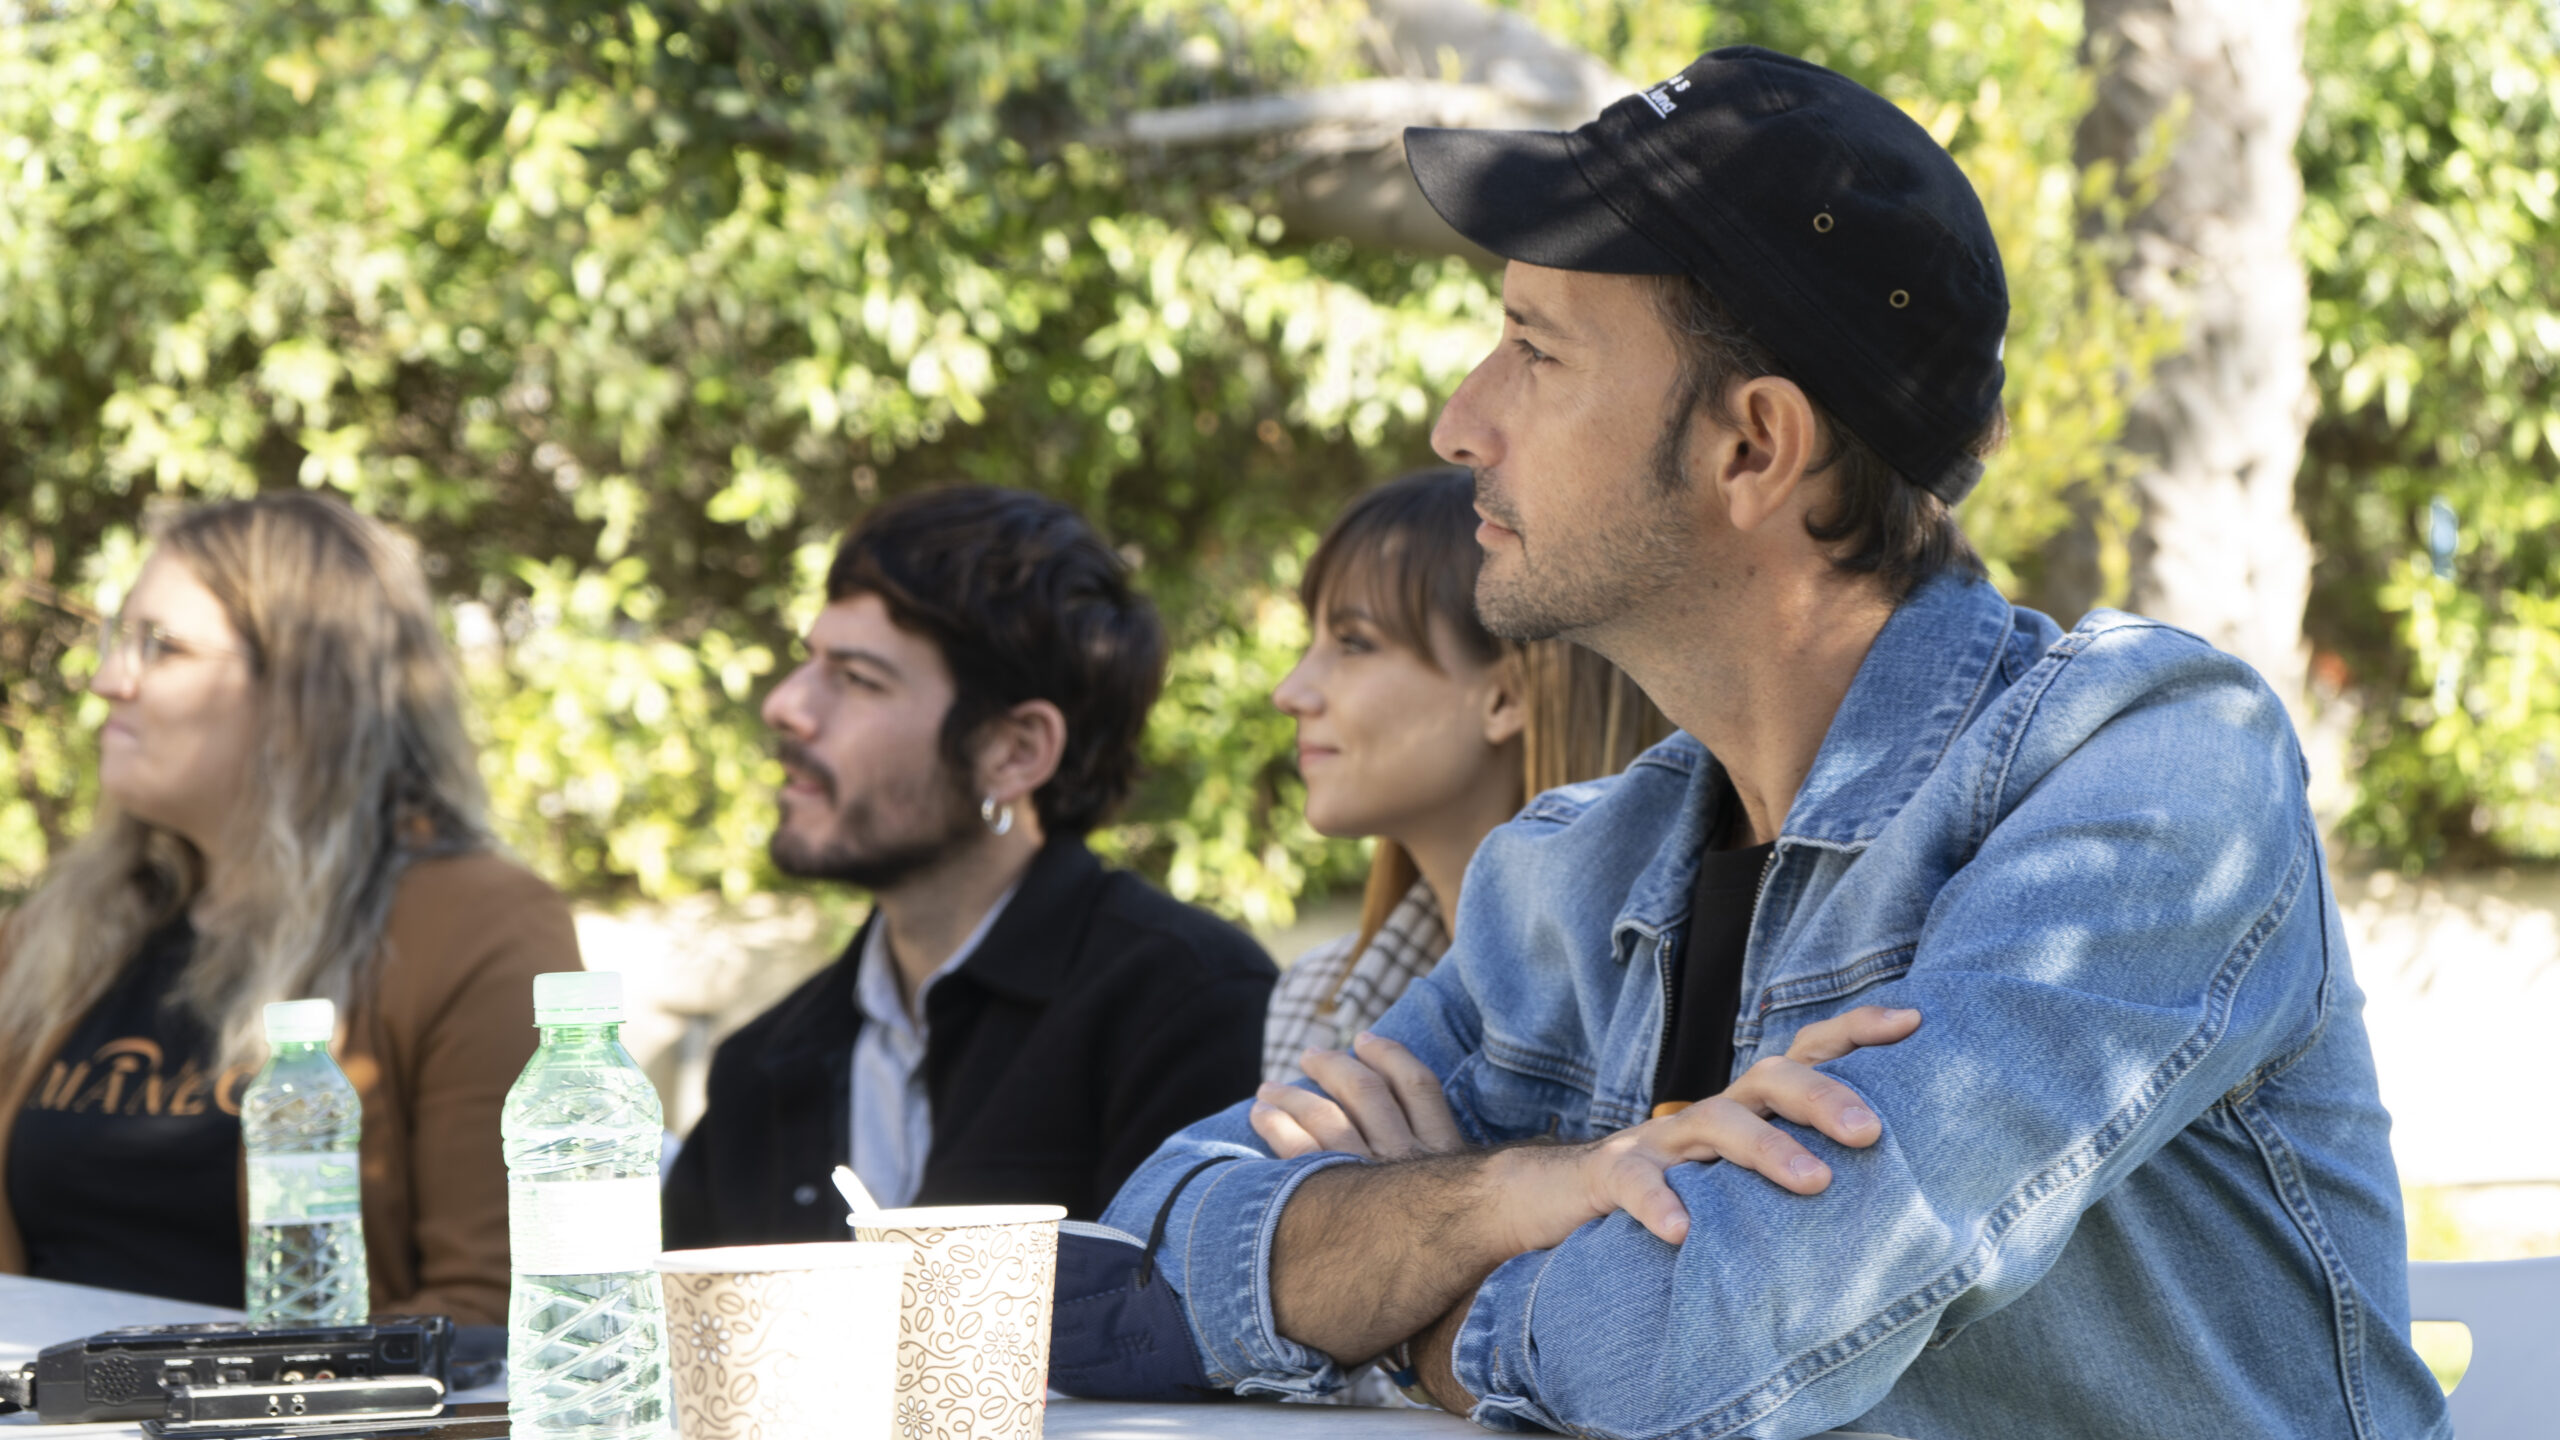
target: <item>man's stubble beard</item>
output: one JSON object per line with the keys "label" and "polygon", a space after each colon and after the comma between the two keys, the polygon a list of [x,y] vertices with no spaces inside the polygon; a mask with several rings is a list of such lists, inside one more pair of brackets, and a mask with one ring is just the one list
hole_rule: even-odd
{"label": "man's stubble beard", "polygon": [[[936,812],[922,836],[887,842],[881,838],[878,796],[866,793],[838,806],[835,826],[826,841],[815,845],[804,844],[779,824],[767,848],[776,868],[795,878],[836,881],[876,893],[891,890],[909,877],[945,862],[956,852],[976,842],[984,832],[971,797],[947,764],[937,756],[926,789],[915,798]],[[828,801],[837,800],[831,776],[824,781]]]}
{"label": "man's stubble beard", "polygon": [[[1521,535],[1517,556],[1486,555],[1479,572],[1475,597],[1479,621],[1492,634],[1516,642],[1562,638],[1581,641],[1621,619],[1670,586],[1695,563],[1691,542],[1695,521],[1686,502],[1690,488],[1680,460],[1691,429],[1688,422],[1667,425],[1654,448],[1634,501],[1591,528],[1562,534],[1542,530],[1535,547],[1516,522],[1517,514],[1480,469],[1475,475],[1477,503],[1491,519]],[[1511,567],[1511,573],[1500,573],[1497,562]]]}

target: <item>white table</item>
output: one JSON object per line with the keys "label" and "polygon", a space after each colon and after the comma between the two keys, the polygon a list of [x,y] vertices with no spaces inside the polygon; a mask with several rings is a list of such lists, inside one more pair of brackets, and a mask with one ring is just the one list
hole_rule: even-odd
{"label": "white table", "polygon": [[[1437,1412],[1369,1410],[1256,1402],[1190,1405],[1157,1405],[1095,1402],[1053,1397],[1047,1409],[1043,1440],[1314,1440],[1483,1435],[1464,1420]],[[0,1275],[0,1366],[15,1367],[30,1360],[46,1346],[117,1326],[150,1323],[191,1323],[242,1319],[241,1312],[155,1298]],[[141,1440],[138,1426],[111,1424],[45,1427],[30,1414],[0,1416],[1,1440]],[[503,1398],[475,1391],[468,1398]]]}

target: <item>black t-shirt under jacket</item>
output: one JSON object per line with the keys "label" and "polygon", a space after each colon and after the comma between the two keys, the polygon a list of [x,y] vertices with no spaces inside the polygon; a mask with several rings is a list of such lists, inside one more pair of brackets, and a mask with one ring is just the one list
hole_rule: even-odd
{"label": "black t-shirt under jacket", "polygon": [[1710,841],[1702,852],[1686,934],[1678,962],[1666,970],[1665,1044],[1657,1067],[1655,1102],[1699,1101],[1720,1093],[1730,1085],[1747,940],[1755,917],[1759,888],[1774,853],[1774,843],[1730,849],[1715,848],[1714,837],[1739,819],[1739,800],[1727,781],[1718,786],[1706,820]]}

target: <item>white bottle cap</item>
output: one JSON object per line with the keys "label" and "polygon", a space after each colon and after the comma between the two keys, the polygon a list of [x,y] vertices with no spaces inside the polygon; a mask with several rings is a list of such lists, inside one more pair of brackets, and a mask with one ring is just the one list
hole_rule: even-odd
{"label": "white bottle cap", "polygon": [[333,1001],[323,998],[268,1003],[263,1010],[263,1025],[266,1038],[270,1045],[290,1043],[328,1043],[334,1036],[336,1013]]}
{"label": "white bottle cap", "polygon": [[534,979],[534,1005],[536,1025],[587,1025],[617,1023],[623,1020],[622,974],[614,971],[573,971],[537,974]]}

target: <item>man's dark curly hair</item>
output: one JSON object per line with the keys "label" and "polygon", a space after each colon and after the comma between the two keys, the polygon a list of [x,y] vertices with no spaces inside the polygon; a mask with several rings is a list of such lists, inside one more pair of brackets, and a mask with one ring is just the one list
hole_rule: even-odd
{"label": "man's dark curly hair", "polygon": [[1063,713],[1067,730],[1058,770],[1032,799],[1045,832],[1080,835],[1092,831],[1126,795],[1136,776],[1139,737],[1163,683],[1168,642],[1152,604],[1131,588],[1127,566],[1074,509],[1050,498],[991,486],[954,486],[902,496],[870,510],[843,541],[829,569],[825,591],[830,604],[864,593],[879,596],[895,624],[933,640],[952,674],[956,694],[939,732],[944,762],[965,776],[973,743],[987,723],[1027,700],[1048,700]]}

